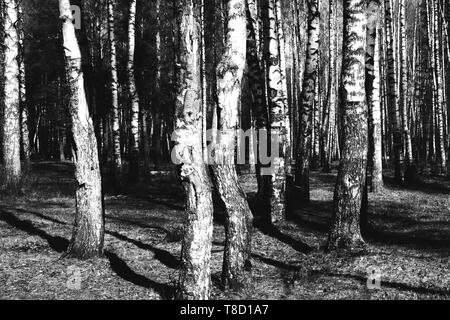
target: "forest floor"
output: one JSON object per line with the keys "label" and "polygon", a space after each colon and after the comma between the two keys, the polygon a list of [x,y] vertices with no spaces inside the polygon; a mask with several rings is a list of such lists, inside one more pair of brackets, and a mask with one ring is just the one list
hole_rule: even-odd
{"label": "forest floor", "polygon": [[[384,194],[369,196],[369,212],[371,222],[376,231],[366,239],[368,246],[367,251],[351,253],[328,253],[323,250],[330,220],[335,174],[313,172],[312,178],[311,204],[297,211],[290,221],[275,229],[255,229],[253,237],[252,285],[240,292],[222,291],[219,283],[223,252],[224,229],[219,220],[215,222],[212,257],[213,299],[450,299],[450,185],[449,181],[422,176],[422,183],[414,188],[404,189],[388,184]],[[81,261],[60,258],[68,244],[75,210],[73,170],[70,164],[56,163],[36,163],[24,183],[23,195],[15,197],[0,194],[0,299],[170,299],[173,294],[173,286],[177,279],[181,244],[180,232],[183,219],[183,193],[174,174],[154,174],[149,184],[132,187],[124,196],[105,196],[106,218],[105,258],[89,261]],[[381,275],[381,289],[369,290],[367,284],[369,270],[378,270]],[[252,175],[241,175],[242,182],[251,199],[254,195],[256,184]],[[81,282],[73,281],[78,274]]]}

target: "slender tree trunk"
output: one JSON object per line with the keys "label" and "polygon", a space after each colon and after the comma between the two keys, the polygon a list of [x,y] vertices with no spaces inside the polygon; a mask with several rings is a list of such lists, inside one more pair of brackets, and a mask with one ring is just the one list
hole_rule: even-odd
{"label": "slender tree trunk", "polygon": [[323,158],[323,168],[324,172],[330,172],[330,163],[332,159],[332,137],[336,124],[335,120],[336,110],[336,106],[338,98],[337,93],[337,84],[336,69],[337,65],[336,54],[336,32],[337,34],[336,25],[336,21],[337,17],[336,12],[336,4],[335,0],[329,0],[329,60],[330,61],[329,76],[328,109],[327,111],[323,139],[323,149],[324,153]]}
{"label": "slender tree trunk", "polygon": [[296,159],[295,184],[298,194],[298,198],[303,201],[309,201],[310,197],[309,179],[310,161],[310,154],[312,143],[312,114],[314,106],[315,90],[315,85],[317,77],[319,45],[320,23],[319,0],[308,0],[308,39],[305,74],[302,88],[299,130],[300,135]]}
{"label": "slender tree trunk", "polygon": [[401,165],[402,157],[401,158],[402,149],[402,136],[399,124],[399,119],[397,105],[397,89],[394,54],[394,46],[392,22],[392,15],[391,0],[385,0],[385,21],[386,43],[387,73],[386,77],[387,83],[387,101],[389,116],[389,120],[392,136],[393,134],[393,143],[394,161],[395,177],[396,181],[401,182],[403,181],[402,163]]}
{"label": "slender tree trunk", "polygon": [[263,149],[260,142],[262,132],[266,132],[268,125],[268,110],[266,102],[265,89],[265,77],[261,59],[259,54],[260,50],[259,25],[258,26],[257,5],[255,0],[248,0],[247,20],[247,54],[248,76],[251,84],[252,102],[252,108],[255,119],[255,128],[260,133],[259,140],[256,141],[257,147],[256,171],[258,187],[258,194],[261,199],[265,200],[268,188],[267,177],[261,174],[262,169],[266,164],[262,165],[260,157]]}
{"label": "slender tree trunk", "polygon": [[377,0],[373,0],[368,3],[367,41],[366,52],[366,90],[369,114],[369,147],[368,170],[368,177],[370,177],[370,188],[373,192],[377,193],[382,190],[383,186],[382,173],[382,155],[381,144],[382,140],[381,131],[381,111],[380,88],[380,33],[378,29],[380,10],[380,5]]}
{"label": "slender tree trunk", "polygon": [[131,116],[130,120],[131,136],[130,154],[129,175],[130,181],[135,182],[138,180],[139,164],[139,99],[136,87],[135,78],[134,62],[135,50],[135,33],[136,11],[136,0],[131,0],[130,7],[128,25],[128,53],[127,68],[128,88],[131,107]]}
{"label": "slender tree trunk", "polygon": [[287,150],[288,141],[287,130],[289,124],[287,112],[286,86],[285,70],[281,70],[285,67],[285,63],[280,62],[286,58],[280,55],[281,44],[279,40],[283,37],[281,21],[277,21],[277,11],[282,11],[276,7],[279,0],[268,0],[268,11],[269,27],[268,38],[266,42],[268,46],[268,81],[269,99],[270,131],[271,137],[278,136],[280,145],[277,149],[278,153],[276,157],[272,156],[272,171],[270,183],[270,204],[271,220],[273,224],[284,220],[285,214],[286,162],[285,164],[287,154],[291,152]]}
{"label": "slender tree trunk", "polygon": [[210,275],[210,264],[212,244],[213,220],[213,207],[211,191],[212,186],[207,167],[203,160],[202,135],[202,108],[201,55],[200,0],[182,0],[177,8],[179,33],[179,54],[176,73],[177,77],[177,90],[175,131],[174,135],[175,147],[171,158],[181,164],[180,173],[186,195],[185,223],[181,257],[182,261],[182,267],[180,273],[178,297],[183,299],[202,300],[209,299],[211,282]]}
{"label": "slender tree trunk", "polygon": [[28,109],[26,97],[26,86],[25,63],[24,31],[23,8],[23,0],[19,0],[17,4],[18,12],[18,22],[19,22],[17,27],[18,31],[19,47],[19,80],[20,108],[20,117],[21,139],[22,153],[25,167],[29,167],[30,163],[30,142],[29,138],[28,117]]}
{"label": "slender tree trunk", "polygon": [[343,114],[343,143],[342,158],[334,195],[334,205],[332,223],[328,241],[328,249],[351,249],[358,248],[364,245],[360,230],[360,213],[362,201],[362,194],[365,184],[365,180],[367,160],[367,110],[365,88],[365,73],[366,21],[366,5],[364,0],[344,0],[344,43],[342,79],[343,83],[342,105],[340,109]]}
{"label": "slender tree trunk", "polygon": [[432,6],[433,10],[432,15],[433,19],[434,37],[434,51],[435,61],[434,70],[436,81],[436,112],[437,124],[439,147],[439,158],[440,162],[439,165],[441,171],[445,172],[447,164],[446,163],[446,158],[444,134],[444,114],[443,116],[445,101],[444,86],[443,82],[442,71],[441,50],[441,32],[439,15],[439,5],[436,0],[432,0]]}
{"label": "slender tree trunk", "polygon": [[380,42],[381,40],[379,36],[381,30],[377,29],[377,35],[375,40],[374,61],[374,78],[372,92],[372,102],[370,115],[372,119],[373,150],[372,158],[371,187],[372,192],[377,193],[383,189],[383,170],[382,147],[382,125],[381,110],[380,87],[380,55],[381,49]]}
{"label": "slender tree trunk", "polygon": [[407,46],[406,23],[406,7],[405,0],[400,0],[400,31],[401,51],[400,56],[401,80],[400,101],[402,125],[404,148],[404,153],[405,155],[404,160],[405,180],[410,182],[414,180],[414,170],[412,167],[412,148],[411,135],[408,124],[408,89],[408,77],[407,54]]}
{"label": "slender tree trunk", "polygon": [[101,178],[96,137],[92,120],[90,116],[84,89],[84,78],[81,68],[81,55],[72,21],[72,13],[69,0],[59,0],[59,9],[62,22],[62,29],[66,62],[66,71],[71,94],[70,98],[69,109],[71,117],[74,147],[75,174],[77,186],[76,191],[76,215],[72,238],[66,255],[81,258],[89,258],[101,255],[103,251],[104,231],[104,218],[103,199],[101,187]]}
{"label": "slender tree trunk", "polygon": [[116,191],[120,190],[122,179],[123,170],[122,166],[121,145],[120,133],[119,110],[118,76],[117,73],[117,58],[116,51],[115,32],[114,9],[115,5],[113,0],[108,0],[108,18],[109,36],[110,56],[111,80],[112,110],[112,124],[113,146],[113,174],[116,187]]}
{"label": "slender tree trunk", "polygon": [[244,284],[247,276],[244,271],[250,262],[252,215],[246,199],[246,195],[240,186],[234,162],[234,153],[236,141],[238,105],[241,94],[241,86],[246,59],[246,19],[245,0],[228,0],[228,20],[226,30],[226,38],[224,50],[221,61],[217,67],[217,85],[218,103],[220,114],[220,133],[215,151],[215,158],[217,162],[212,167],[215,185],[226,208],[226,238],[222,278],[224,286],[237,289]]}
{"label": "slender tree trunk", "polygon": [[16,27],[18,23],[18,14],[16,0],[4,0],[4,17],[3,21],[4,33],[4,63],[5,61],[4,74],[3,96],[4,98],[3,123],[2,127],[3,131],[3,145],[2,143],[3,150],[4,178],[2,183],[2,187],[10,190],[17,190],[21,177],[20,142],[20,84],[19,77],[20,73],[19,62],[19,37]]}

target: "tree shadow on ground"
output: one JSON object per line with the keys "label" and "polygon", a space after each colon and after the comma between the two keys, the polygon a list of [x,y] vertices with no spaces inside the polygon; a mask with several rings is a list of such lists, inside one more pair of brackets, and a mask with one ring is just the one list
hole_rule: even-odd
{"label": "tree shadow on ground", "polygon": [[441,249],[448,248],[450,253],[450,240],[446,234],[447,239],[437,238],[435,236],[436,233],[442,233],[442,230],[435,229],[431,230],[426,230],[426,232],[429,236],[427,237],[423,235],[424,230],[417,231],[401,232],[396,232],[383,230],[379,228],[375,228],[371,225],[366,231],[364,236],[367,240],[379,243],[393,245],[399,245],[409,247],[419,248],[436,249]]}
{"label": "tree shadow on ground", "polygon": [[0,213],[0,220],[5,222],[11,226],[24,232],[32,236],[37,236],[44,240],[49,244],[50,248],[54,250],[59,253],[65,252],[69,244],[68,240],[62,237],[57,236],[53,236],[40,229],[36,228],[31,221],[27,220],[22,220],[18,218],[13,214],[9,212],[2,210]]}
{"label": "tree shadow on ground", "polygon": [[[118,276],[125,280],[137,285],[155,290],[162,298],[169,299],[173,296],[174,288],[169,285],[156,282],[136,273],[127,265],[125,261],[121,259],[113,252],[105,250],[104,254],[109,260],[111,268]],[[48,242],[50,248],[59,253],[64,253],[69,245],[69,240],[58,236],[53,236],[42,230],[35,227],[31,221],[27,220],[22,220],[18,218],[13,214],[2,209],[0,212],[0,221],[4,221],[11,226],[33,236],[37,236]],[[149,245],[146,245],[138,241],[131,239],[116,232],[104,231],[120,240],[130,242],[141,248],[153,251],[156,259],[167,266],[173,268],[178,268],[180,262],[169,253],[163,250],[155,248]],[[67,225],[66,223],[46,216],[40,213],[38,217],[60,224]],[[26,212],[33,214],[33,212]]]}
{"label": "tree shadow on ground", "polygon": [[384,176],[383,179],[385,186],[393,188],[398,189],[413,191],[418,191],[429,194],[450,194],[450,187],[445,185],[441,182],[427,182],[423,180],[418,179],[413,182],[408,183],[400,184],[393,178]]}
{"label": "tree shadow on ground", "polygon": [[156,282],[142,275],[138,274],[129,267],[126,262],[114,253],[110,251],[106,251],[105,255],[108,259],[110,263],[111,269],[120,277],[125,280],[134,284],[142,287],[151,289],[158,293],[163,299],[172,299],[174,295],[174,287],[170,285]]}
{"label": "tree shadow on ground", "polygon": [[173,269],[179,269],[181,262],[169,252],[165,250],[160,249],[153,246],[134,239],[132,239],[126,236],[114,231],[106,231],[106,233],[120,240],[128,242],[133,244],[139,248],[149,251],[154,252],[154,258],[159,261],[167,267]]}
{"label": "tree shadow on ground", "polygon": [[[442,295],[446,296],[450,295],[450,290],[413,286],[403,283],[392,281],[383,281],[382,284],[383,287],[395,289],[402,291],[410,291],[414,292],[418,294],[431,294]],[[346,273],[340,273],[328,271],[318,270],[311,270],[306,273],[309,279],[315,279],[319,277],[326,277],[347,278],[355,280],[363,284],[367,284],[367,277],[359,275]],[[305,270],[303,266],[291,265],[287,263],[275,260],[256,254],[252,254],[253,257],[261,262],[275,267],[284,270],[292,272],[304,272]]]}
{"label": "tree shadow on ground", "polygon": [[312,251],[313,249],[305,243],[290,236],[282,232],[279,227],[272,224],[269,219],[267,209],[264,205],[260,200],[257,195],[250,195],[248,198],[248,202],[251,210],[254,217],[254,227],[256,228],[264,234],[268,236],[276,239],[290,246],[297,251],[301,252],[306,254]]}

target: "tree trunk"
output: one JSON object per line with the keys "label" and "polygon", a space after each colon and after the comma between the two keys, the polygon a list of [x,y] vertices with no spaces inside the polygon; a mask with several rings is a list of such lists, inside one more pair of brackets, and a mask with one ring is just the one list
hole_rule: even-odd
{"label": "tree trunk", "polygon": [[330,163],[332,160],[332,137],[336,124],[335,120],[336,110],[336,106],[338,98],[337,93],[337,62],[336,55],[337,51],[336,44],[337,37],[336,22],[337,17],[336,10],[337,9],[335,0],[329,0],[329,62],[330,66],[329,71],[329,79],[328,106],[323,137],[323,172],[330,172]]}
{"label": "tree trunk", "polygon": [[403,175],[401,162],[402,144],[402,137],[399,122],[397,103],[397,89],[395,68],[394,51],[393,31],[392,24],[392,15],[391,0],[385,0],[385,21],[386,43],[387,73],[386,77],[387,83],[387,101],[389,116],[389,120],[391,131],[393,138],[394,165],[395,171],[395,178],[397,182],[403,182]]}
{"label": "tree trunk", "polygon": [[222,57],[217,67],[217,85],[218,103],[220,115],[220,122],[219,126],[220,132],[215,150],[215,163],[212,167],[215,185],[226,208],[226,220],[225,224],[226,236],[222,279],[224,287],[229,287],[233,289],[239,289],[248,279],[244,271],[250,263],[252,216],[245,194],[239,184],[234,157],[236,142],[238,107],[241,91],[241,86],[246,59],[246,13],[245,0],[228,0],[228,17],[225,45]]}
{"label": "tree trunk", "polygon": [[401,80],[400,101],[402,124],[404,147],[404,152],[405,156],[404,159],[405,181],[413,182],[414,178],[414,170],[412,167],[412,148],[411,135],[408,124],[408,89],[409,91],[408,84],[407,47],[406,20],[406,7],[405,0],[400,0],[400,30],[401,52],[400,56]]}
{"label": "tree trunk", "polygon": [[117,61],[115,35],[114,8],[114,0],[108,0],[108,19],[109,35],[111,79],[112,110],[112,122],[113,148],[113,173],[116,192],[121,189],[123,169],[122,164],[120,131],[119,112],[119,99],[118,86]]}
{"label": "tree trunk", "polygon": [[380,82],[380,36],[379,38],[380,30],[376,29],[377,35],[375,40],[374,61],[374,78],[372,90],[372,95],[370,112],[370,116],[372,120],[372,128],[373,146],[371,174],[371,188],[372,192],[377,193],[383,189],[383,177],[382,154],[382,130],[381,125],[382,121],[381,116]]}
{"label": "tree trunk", "polygon": [[[268,0],[268,11],[269,27],[268,38],[266,42],[268,46],[268,80],[269,102],[269,108],[270,130],[271,138],[275,137],[279,137],[279,148],[277,148],[278,153],[276,156],[272,155],[272,168],[269,193],[271,218],[272,224],[285,220],[285,199],[286,177],[285,160],[290,151],[286,150],[288,145],[288,129],[289,124],[287,112],[287,104],[285,82],[286,82],[285,73],[282,69],[286,65],[281,61],[285,59],[280,53],[281,44],[279,40],[283,37],[281,21],[277,21],[277,12],[282,10],[276,8],[279,0]],[[272,138],[271,142],[275,142]]]}
{"label": "tree trunk", "polygon": [[[256,5],[255,0],[248,0],[247,19],[247,54],[248,76],[251,84],[252,102],[252,108],[255,121],[255,129],[261,134],[267,131],[268,125],[268,112],[265,94],[265,79],[264,71],[262,67],[262,62],[259,56],[260,49],[259,30]],[[264,201],[267,194],[267,177],[260,173],[265,169],[267,164],[262,164],[260,157],[263,148],[260,143],[261,136],[256,140],[257,146],[256,172],[258,187],[258,196]]]}
{"label": "tree trunk", "polygon": [[383,188],[382,171],[382,161],[381,144],[382,140],[381,131],[381,112],[380,89],[380,41],[379,24],[380,6],[378,1],[373,0],[368,3],[368,12],[367,16],[368,20],[367,26],[366,65],[366,91],[368,104],[369,118],[369,147],[368,170],[368,174],[371,191],[377,193]]}
{"label": "tree trunk", "polygon": [[23,6],[22,0],[19,0],[17,4],[18,12],[18,24],[19,54],[19,80],[20,108],[20,117],[21,139],[22,153],[26,168],[30,166],[30,142],[29,138],[28,117],[28,110],[26,96],[26,86],[25,63],[24,31]]}
{"label": "tree trunk", "polygon": [[201,300],[209,299],[210,291],[210,264],[212,244],[213,220],[213,207],[211,191],[212,186],[206,165],[203,160],[202,135],[202,109],[201,56],[200,47],[201,41],[200,18],[200,0],[182,0],[178,9],[179,43],[179,51],[177,75],[177,90],[175,131],[173,137],[176,144],[171,158],[181,165],[180,174],[186,194],[186,199],[184,235],[181,258],[182,262],[180,273],[178,298],[184,299]]}
{"label": "tree trunk", "polygon": [[4,93],[3,128],[3,149],[4,179],[2,183],[2,187],[10,190],[17,190],[21,177],[20,142],[20,84],[19,77],[20,73],[19,68],[19,38],[16,27],[18,22],[18,12],[15,0],[4,0],[4,19],[3,23],[5,36],[4,43],[4,60],[5,64],[4,71],[4,83],[3,87]]}
{"label": "tree trunk", "polygon": [[308,40],[306,62],[306,66],[302,88],[300,117],[299,130],[300,135],[298,144],[298,148],[296,158],[295,183],[296,193],[297,191],[299,200],[309,202],[310,196],[309,180],[310,160],[310,154],[312,143],[312,114],[314,106],[315,92],[315,87],[317,76],[318,63],[319,43],[320,25],[319,0],[308,0]]}
{"label": "tree trunk", "polygon": [[130,7],[128,25],[128,51],[127,68],[128,88],[131,107],[131,114],[130,123],[131,133],[130,150],[129,177],[131,182],[136,182],[139,178],[139,111],[139,99],[136,87],[135,78],[134,62],[135,50],[135,32],[136,10],[136,0],[131,0]]}
{"label": "tree trunk", "polygon": [[367,159],[367,110],[365,88],[365,68],[366,26],[365,0],[344,0],[344,43],[342,79],[343,82],[341,108],[343,123],[343,143],[342,158],[335,190],[332,224],[328,241],[328,248],[332,250],[341,248],[348,249],[355,249],[364,245],[360,230],[360,213],[362,201],[362,194],[365,182]]}
{"label": "tree trunk", "polygon": [[76,215],[72,238],[66,255],[84,259],[98,256],[103,253],[104,230],[104,218],[103,199],[101,187],[101,177],[99,163],[97,144],[92,120],[90,116],[84,89],[84,79],[81,67],[81,54],[76,37],[69,0],[59,0],[59,7],[62,24],[62,29],[66,62],[66,71],[71,94],[70,98],[69,109],[72,121],[72,129],[74,141],[74,148],[75,176],[77,184],[76,193]]}

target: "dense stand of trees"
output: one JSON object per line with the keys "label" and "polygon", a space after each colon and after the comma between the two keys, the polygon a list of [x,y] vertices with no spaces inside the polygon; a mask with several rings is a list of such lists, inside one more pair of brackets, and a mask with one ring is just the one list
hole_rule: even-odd
{"label": "dense stand of trees", "polygon": [[[247,282],[251,258],[253,218],[275,226],[287,219],[292,211],[310,201],[310,171],[338,169],[334,197],[333,216],[327,246],[329,250],[364,248],[363,231],[367,224],[367,192],[383,192],[383,176],[392,175],[399,184],[413,184],[420,173],[450,175],[449,147],[450,117],[450,32],[449,28],[450,6],[446,0],[328,0],[178,0],[174,1],[100,0],[59,0],[59,7],[51,0],[1,0],[0,92],[1,188],[7,191],[18,191],[31,161],[46,160],[71,161],[75,164],[76,192],[76,214],[72,239],[66,254],[83,259],[98,256],[103,252],[104,216],[102,180],[113,181],[113,192],[120,193],[128,184],[147,183],[149,172],[175,163],[186,194],[185,219],[178,297],[188,299],[209,299],[211,279],[210,265],[214,208],[224,207],[226,236],[222,279],[224,287],[238,289]],[[244,169],[256,175],[260,209],[252,213],[245,194],[239,183],[239,173]],[[236,164],[236,148],[243,148],[246,165]],[[236,131],[256,129],[244,139],[236,139]],[[81,16],[73,15],[71,4],[81,8]],[[74,20],[80,19],[80,28],[75,28]],[[271,162],[265,161],[271,149]]]}

